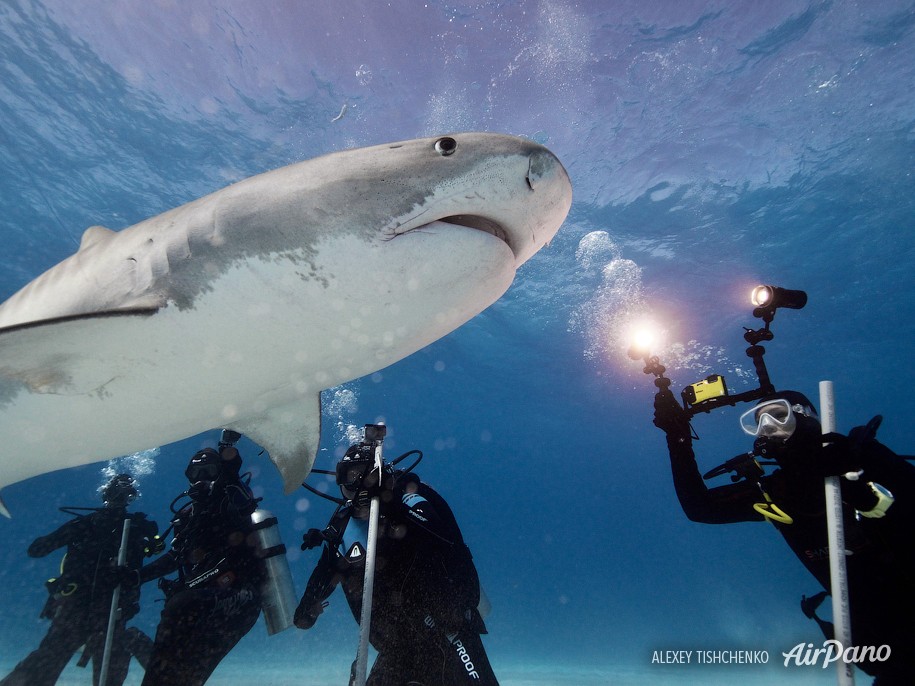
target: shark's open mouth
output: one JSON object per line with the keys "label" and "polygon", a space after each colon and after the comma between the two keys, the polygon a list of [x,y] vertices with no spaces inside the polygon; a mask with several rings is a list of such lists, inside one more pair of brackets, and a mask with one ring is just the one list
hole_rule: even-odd
{"label": "shark's open mouth", "polygon": [[440,219],[439,221],[463,226],[477,230],[482,231],[498,238],[510,246],[509,234],[499,223],[483,217],[474,215],[456,215]]}
{"label": "shark's open mouth", "polygon": [[515,247],[512,240],[512,233],[497,221],[479,215],[465,214],[445,216],[429,221],[419,222],[425,219],[423,210],[406,223],[398,223],[388,238],[392,239],[409,233],[426,231],[441,223],[461,226],[488,234],[498,239],[504,243],[515,253]]}
{"label": "shark's open mouth", "polygon": [[410,228],[404,231],[397,231],[390,237],[392,238],[414,232],[427,230],[435,227],[436,224],[450,224],[475,230],[491,235],[504,243],[515,253],[515,247],[512,243],[511,234],[499,222],[477,215],[451,215]]}

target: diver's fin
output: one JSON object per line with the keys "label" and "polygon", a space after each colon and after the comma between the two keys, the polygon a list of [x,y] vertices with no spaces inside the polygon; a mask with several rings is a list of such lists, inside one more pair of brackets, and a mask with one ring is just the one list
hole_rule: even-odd
{"label": "diver's fin", "polygon": [[79,250],[81,251],[95,244],[105,240],[118,233],[105,227],[96,225],[86,229],[82,235]]}
{"label": "diver's fin", "polygon": [[246,435],[265,449],[282,476],[286,495],[298,488],[311,471],[320,442],[321,422],[321,399],[319,394],[304,396],[294,404],[272,409],[267,413],[246,420],[241,424],[234,424],[230,427]]}
{"label": "diver's fin", "polygon": [[802,594],[801,607],[802,611],[807,618],[814,619],[816,616],[816,611],[829,594],[825,591],[822,591],[809,598]]}

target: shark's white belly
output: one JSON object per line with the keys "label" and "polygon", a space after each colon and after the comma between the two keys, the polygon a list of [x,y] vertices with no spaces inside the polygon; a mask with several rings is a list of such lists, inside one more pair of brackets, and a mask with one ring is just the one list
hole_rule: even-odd
{"label": "shark's white belly", "polygon": [[[421,232],[397,237],[384,250],[368,251],[344,244],[359,239],[345,236],[321,249],[339,261],[323,260],[320,273],[306,273],[294,255],[244,262],[225,271],[208,291],[200,295],[191,310],[168,306],[147,317],[84,319],[57,325],[56,336],[22,336],[19,350],[11,349],[17,338],[5,338],[3,359],[35,359],[35,367],[0,388],[0,430],[7,454],[28,456],[31,446],[51,446],[53,464],[37,464],[25,459],[5,460],[0,467],[0,486],[47,471],[154,447],[194,434],[202,426],[240,426],[256,440],[259,426],[290,433],[283,443],[295,443],[295,436],[320,391],[387,366],[448,333],[496,300],[506,290],[514,275],[514,257],[505,244],[486,233],[449,225],[440,228],[448,233],[449,249],[431,253],[418,249],[430,236]],[[96,455],[81,454],[80,437],[89,435]],[[354,253],[362,256],[358,263],[345,259]],[[404,297],[404,284],[417,298]]]}

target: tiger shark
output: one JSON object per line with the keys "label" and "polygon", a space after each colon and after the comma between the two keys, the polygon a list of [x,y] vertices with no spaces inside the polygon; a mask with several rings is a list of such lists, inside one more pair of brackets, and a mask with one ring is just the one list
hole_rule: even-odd
{"label": "tiger shark", "polygon": [[517,269],[552,238],[570,210],[572,190],[565,168],[549,150],[530,140],[494,133],[462,133],[341,151],[257,175],[117,232],[97,225],[84,232],[78,251],[33,280],[0,306],[0,487],[51,471],[119,457],[221,427],[244,433],[267,450],[289,493],[309,474],[320,442],[320,391],[385,368],[454,330],[496,301],[511,285]]}

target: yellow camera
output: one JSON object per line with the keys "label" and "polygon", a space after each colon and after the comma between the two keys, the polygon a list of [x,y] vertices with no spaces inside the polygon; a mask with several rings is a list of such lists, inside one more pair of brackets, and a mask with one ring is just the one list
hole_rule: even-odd
{"label": "yellow camera", "polygon": [[691,406],[698,404],[711,399],[728,395],[724,377],[720,375],[714,374],[701,381],[692,384],[683,389],[682,395],[685,401]]}

